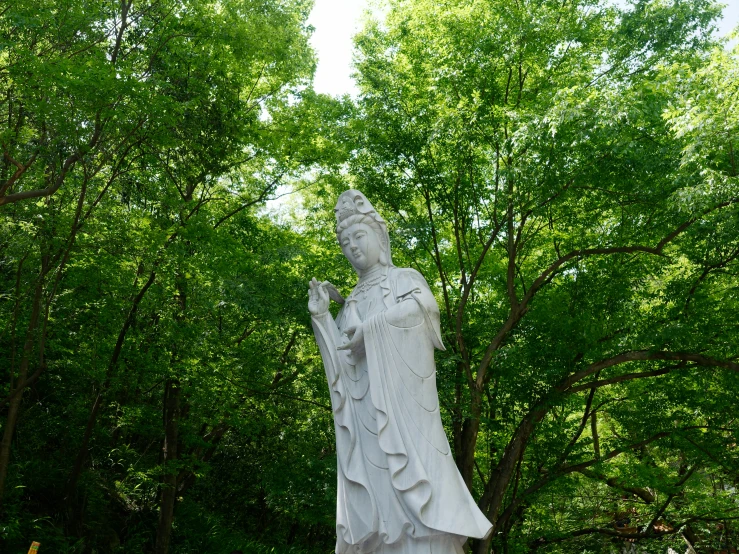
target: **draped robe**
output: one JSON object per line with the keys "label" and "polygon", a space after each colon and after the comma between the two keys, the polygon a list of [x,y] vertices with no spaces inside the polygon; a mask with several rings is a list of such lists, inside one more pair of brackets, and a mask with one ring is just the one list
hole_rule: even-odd
{"label": "draped robe", "polygon": [[[479,510],[458,471],[441,421],[436,383],[434,348],[442,349],[438,306],[425,280],[416,270],[386,267],[382,280],[365,290],[358,285],[349,297],[334,321],[328,313],[312,318],[314,332],[323,360],[329,385],[335,425],[338,466],[337,521],[336,554],[445,554],[460,553],[466,537],[482,538],[490,532],[491,524]],[[342,331],[357,322],[361,321],[364,337],[364,352],[337,351],[337,347],[349,341]]]}

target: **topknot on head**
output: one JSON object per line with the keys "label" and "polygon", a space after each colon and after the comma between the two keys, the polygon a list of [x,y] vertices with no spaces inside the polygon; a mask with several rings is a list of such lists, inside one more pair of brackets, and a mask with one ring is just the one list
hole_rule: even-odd
{"label": "topknot on head", "polygon": [[[375,210],[367,198],[359,191],[351,189],[341,193],[334,210],[338,225],[347,218],[354,215],[361,215],[376,214]],[[378,214],[376,217],[380,219]]]}

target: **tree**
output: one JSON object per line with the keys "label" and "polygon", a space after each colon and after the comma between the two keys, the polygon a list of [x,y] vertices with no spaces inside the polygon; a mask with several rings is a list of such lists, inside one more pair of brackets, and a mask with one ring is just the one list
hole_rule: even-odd
{"label": "tree", "polygon": [[[146,463],[147,509],[156,505],[160,523],[154,542],[158,553],[168,550],[176,496],[182,496],[226,432],[240,403],[228,381],[204,379],[215,360],[223,373],[258,322],[265,361],[232,367],[263,372],[289,355],[282,342],[267,343],[276,317],[283,328],[292,313],[262,278],[264,269],[275,269],[274,279],[289,287],[291,268],[268,258],[293,239],[254,214],[281,184],[310,167],[323,154],[309,145],[293,146],[295,137],[312,138],[312,109],[300,103],[321,103],[307,88],[314,64],[305,22],[310,4],[299,0],[279,2],[123,2],[34,2],[10,3],[0,10],[0,28],[6,48],[0,58],[3,75],[2,105],[7,115],[0,137],[4,153],[0,188],[3,321],[0,342],[8,373],[3,395],[7,409],[0,449],[0,499],[12,478],[12,505],[4,510],[11,540],[20,491],[31,484],[24,470],[29,460],[41,464],[37,447],[47,449],[64,435],[49,470],[55,484],[44,508],[73,535],[89,535],[92,542],[108,540],[86,532],[88,517],[110,527],[111,509],[95,514],[89,498],[111,505],[124,501],[122,491],[101,488],[94,479],[122,478],[122,468],[103,474],[84,474],[89,460],[133,450]],[[13,441],[23,416],[32,430],[39,391],[49,394],[62,418],[42,419],[35,435],[41,443],[23,447]],[[148,423],[154,410],[163,410],[163,425],[153,429]]]}
{"label": "tree", "polygon": [[[459,469],[494,525],[494,536],[473,546],[478,553],[533,547],[553,548],[564,540],[589,541],[591,536],[648,539],[682,533],[687,537],[714,519],[730,518],[735,507],[721,487],[704,497],[698,479],[736,480],[735,422],[727,410],[737,400],[735,295],[737,194],[732,148],[736,94],[717,86],[732,58],[709,64],[711,23],[719,10],[712,2],[634,2],[621,9],[596,2],[472,2],[394,1],[385,23],[372,22],[357,38],[361,117],[355,123],[358,146],[351,165],[357,187],[386,206],[406,256],[439,290],[448,352],[440,362],[439,375]],[[607,506],[591,497],[605,487],[612,492]],[[628,512],[631,526],[613,527]],[[642,499],[633,512],[626,509],[632,498]],[[703,90],[699,107],[694,107],[696,90]],[[698,125],[709,117],[720,125]]]}
{"label": "tree", "polygon": [[[604,539],[654,550],[681,545],[681,535],[698,549],[722,549],[736,539],[737,433],[737,171],[737,53],[717,50],[708,32],[719,9],[709,1],[636,1],[621,9],[598,2],[404,1],[393,2],[386,22],[370,24],[357,38],[358,102],[321,96],[309,89],[314,60],[307,42],[309,3],[301,0],[22,1],[0,3],[0,107],[0,356],[7,370],[0,393],[3,438],[0,442],[0,550],[20,551],[30,538],[57,552],[319,552],[333,542],[334,452],[327,387],[305,309],[307,277],[323,276],[340,286],[351,271],[334,243],[332,202],[348,181],[367,193],[390,223],[396,262],[418,268],[439,294],[447,349],[437,360],[439,390],[459,469],[497,530],[491,541],[471,545],[475,551],[604,551]],[[263,208],[284,191],[286,184],[304,198],[275,218]]]}

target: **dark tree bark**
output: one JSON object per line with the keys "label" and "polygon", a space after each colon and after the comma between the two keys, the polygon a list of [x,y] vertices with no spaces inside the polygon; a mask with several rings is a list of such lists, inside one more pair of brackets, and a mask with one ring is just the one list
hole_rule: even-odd
{"label": "dark tree bark", "polygon": [[180,401],[181,391],[179,383],[176,379],[168,379],[165,385],[164,394],[164,407],[163,411],[165,435],[162,450],[164,469],[160,500],[160,509],[155,548],[155,554],[167,554],[169,549],[177,492],[177,470],[171,466],[178,458],[178,426],[180,414]]}
{"label": "dark tree bark", "polygon": [[[10,451],[22,400],[22,395],[18,390],[13,390],[10,396],[8,413],[2,439],[0,443],[0,510],[2,505],[6,480],[10,461]],[[41,303],[43,291],[43,278],[45,271],[45,265],[42,261],[42,269],[35,288],[31,316],[26,333],[26,337],[16,387],[25,387],[28,375],[28,370],[33,350],[34,339],[41,309]]]}

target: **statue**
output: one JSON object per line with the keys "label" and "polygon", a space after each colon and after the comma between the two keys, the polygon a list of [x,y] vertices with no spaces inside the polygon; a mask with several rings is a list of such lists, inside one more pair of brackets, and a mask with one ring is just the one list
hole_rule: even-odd
{"label": "statue", "polygon": [[[308,307],[329,383],[336,435],[338,487],[336,525],[337,533],[336,554],[461,554],[467,537],[486,538],[492,525],[479,510],[458,471],[441,421],[435,375],[434,348],[443,349],[438,305],[422,275],[413,269],[393,266],[386,224],[361,192],[351,189],[341,194],[335,209],[337,224],[336,234],[343,252],[358,274],[359,280],[346,301],[328,281],[310,280]],[[328,311],[330,298],[343,304],[335,321]]]}

